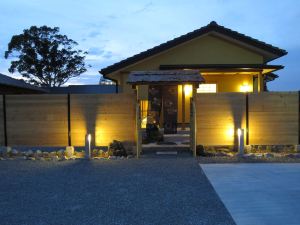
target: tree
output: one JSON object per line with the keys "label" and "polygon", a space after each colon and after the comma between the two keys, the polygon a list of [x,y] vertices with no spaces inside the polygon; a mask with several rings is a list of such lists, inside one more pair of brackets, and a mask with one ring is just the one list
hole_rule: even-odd
{"label": "tree", "polygon": [[52,28],[45,26],[40,27],[32,26],[28,29],[25,29],[22,34],[14,35],[8,45],[8,49],[5,53],[5,58],[12,57],[18,60],[12,61],[8,72],[14,73],[16,70],[30,83],[34,85],[50,87],[53,86],[60,86],[67,82],[71,78],[78,76],[86,71],[86,66],[84,60],[87,53],[80,50],[74,49],[78,44],[74,41],[65,35],[59,34],[59,28],[57,27]]}

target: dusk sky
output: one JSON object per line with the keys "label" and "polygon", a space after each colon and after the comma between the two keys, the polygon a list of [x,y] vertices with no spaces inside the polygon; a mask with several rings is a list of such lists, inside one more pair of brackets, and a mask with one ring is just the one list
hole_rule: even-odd
{"label": "dusk sky", "polygon": [[92,66],[86,73],[69,81],[68,84],[97,84],[100,77],[99,70],[104,67],[164,42],[206,25],[213,20],[219,24],[289,51],[287,55],[270,63],[285,65],[284,69],[277,72],[280,78],[269,84],[269,89],[275,91],[300,90],[300,69],[298,65],[300,61],[300,0],[276,0],[272,1],[252,0],[197,0],[193,1],[185,0],[180,1],[172,0],[161,0],[157,1],[141,0],[124,1],[102,0],[0,0],[0,73],[19,78],[18,74],[11,74],[7,71],[11,61],[4,59],[4,53],[10,40],[13,35],[22,33],[23,30],[33,25],[39,26],[43,25],[60,27],[60,32],[79,43],[78,48],[89,51],[86,62]]}

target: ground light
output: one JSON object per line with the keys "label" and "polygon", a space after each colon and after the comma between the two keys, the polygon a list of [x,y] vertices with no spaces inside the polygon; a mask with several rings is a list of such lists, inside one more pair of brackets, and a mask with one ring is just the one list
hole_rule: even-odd
{"label": "ground light", "polygon": [[237,132],[238,138],[238,149],[239,155],[243,155],[244,153],[244,129],[238,128]]}
{"label": "ground light", "polygon": [[85,140],[85,156],[88,160],[89,159],[91,158],[91,142],[92,138],[91,134],[87,134]]}

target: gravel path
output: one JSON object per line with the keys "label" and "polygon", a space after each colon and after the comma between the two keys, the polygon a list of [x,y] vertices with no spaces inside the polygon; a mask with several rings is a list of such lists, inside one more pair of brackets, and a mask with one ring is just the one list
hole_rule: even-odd
{"label": "gravel path", "polygon": [[163,158],[146,158],[140,159],[101,161],[103,160],[85,161],[81,160],[58,162],[24,161],[0,161],[0,224],[17,225],[75,224],[128,225],[156,225],[217,224],[234,224],[233,220],[198,165],[196,160],[192,158],[161,157]]}

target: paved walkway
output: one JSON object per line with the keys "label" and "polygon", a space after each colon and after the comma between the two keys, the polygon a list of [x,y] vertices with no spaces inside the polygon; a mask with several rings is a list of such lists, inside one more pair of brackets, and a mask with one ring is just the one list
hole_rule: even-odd
{"label": "paved walkway", "polygon": [[202,164],[201,166],[227,208],[238,225],[300,225],[300,164]]}
{"label": "paved walkway", "polygon": [[197,161],[191,157],[183,157],[163,156],[137,159],[122,160],[109,160],[49,162],[33,161],[0,161],[0,225],[21,225],[25,224],[36,225],[60,224],[113,225],[234,225],[233,220],[204,174],[199,168]]}

